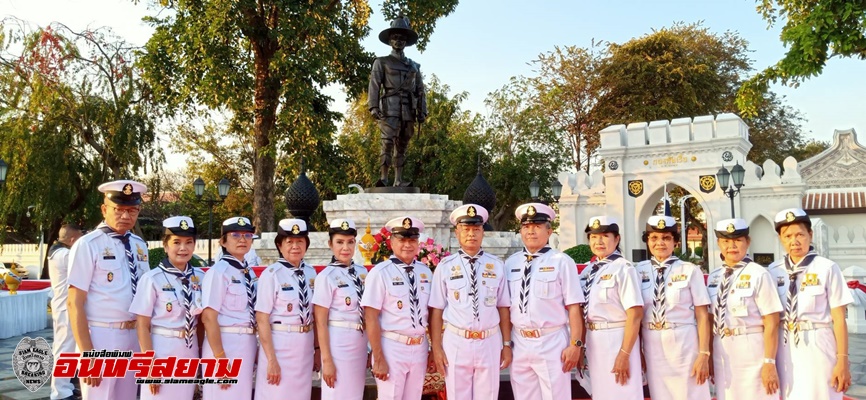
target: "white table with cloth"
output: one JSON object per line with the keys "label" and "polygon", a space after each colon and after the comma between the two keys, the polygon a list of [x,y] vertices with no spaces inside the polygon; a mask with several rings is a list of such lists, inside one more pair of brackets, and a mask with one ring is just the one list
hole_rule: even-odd
{"label": "white table with cloth", "polygon": [[9,291],[0,290],[0,339],[22,335],[30,332],[42,330],[49,326],[49,317],[47,313],[47,307],[52,294],[51,287],[43,289],[18,291],[16,295],[10,295]]}

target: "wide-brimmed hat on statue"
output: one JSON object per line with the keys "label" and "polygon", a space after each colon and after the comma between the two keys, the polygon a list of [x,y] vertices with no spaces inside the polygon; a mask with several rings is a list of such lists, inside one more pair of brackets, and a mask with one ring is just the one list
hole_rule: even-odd
{"label": "wide-brimmed hat on statue", "polygon": [[392,21],[389,28],[383,30],[379,35],[379,40],[385,44],[390,45],[390,37],[392,33],[400,33],[406,36],[406,46],[415,45],[418,39],[418,34],[410,28],[409,19],[402,15],[400,15]]}

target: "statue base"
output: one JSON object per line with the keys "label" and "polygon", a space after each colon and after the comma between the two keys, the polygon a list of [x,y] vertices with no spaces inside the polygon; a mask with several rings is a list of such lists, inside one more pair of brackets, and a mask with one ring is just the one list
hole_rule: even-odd
{"label": "statue base", "polygon": [[364,188],[364,193],[374,193],[397,194],[416,194],[420,193],[420,188],[411,186],[403,187],[405,186],[383,186],[379,187]]}

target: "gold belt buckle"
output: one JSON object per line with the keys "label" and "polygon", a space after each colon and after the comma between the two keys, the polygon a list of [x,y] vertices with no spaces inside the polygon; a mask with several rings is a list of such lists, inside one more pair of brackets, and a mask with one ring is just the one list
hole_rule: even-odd
{"label": "gold belt buckle", "polygon": [[787,322],[787,329],[790,331],[795,331],[798,326],[799,325],[795,322]]}
{"label": "gold belt buckle", "polygon": [[524,338],[540,338],[541,335],[539,330],[538,329],[535,329],[531,330],[521,330],[521,333]]}
{"label": "gold belt buckle", "polygon": [[483,332],[466,330],[464,335],[466,339],[478,340],[483,339]]}
{"label": "gold belt buckle", "polygon": [[723,332],[723,336],[733,336],[733,332],[731,328],[724,328],[722,332]]}
{"label": "gold belt buckle", "polygon": [[422,342],[422,337],[420,336],[418,337],[408,337],[407,341],[407,345],[420,345]]}
{"label": "gold belt buckle", "polygon": [[587,325],[588,329],[593,331],[597,330],[598,325],[594,322],[589,322]]}
{"label": "gold belt buckle", "polygon": [[131,329],[135,329],[135,325],[136,321],[123,321],[120,326],[120,329],[128,330]]}
{"label": "gold belt buckle", "polygon": [[307,333],[311,331],[311,325],[304,325],[299,329],[300,333]]}

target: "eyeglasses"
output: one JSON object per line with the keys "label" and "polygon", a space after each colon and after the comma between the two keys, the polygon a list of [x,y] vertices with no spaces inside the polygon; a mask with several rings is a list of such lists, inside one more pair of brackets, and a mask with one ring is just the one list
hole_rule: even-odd
{"label": "eyeglasses", "polygon": [[118,216],[122,216],[123,214],[127,214],[131,217],[136,217],[140,214],[141,209],[137,207],[127,208],[121,208],[109,205],[108,208],[111,209],[114,214]]}
{"label": "eyeglasses", "polygon": [[252,239],[254,235],[253,233],[246,233],[230,232],[229,234],[232,238],[240,240],[242,238],[246,239],[247,240],[252,240]]}

